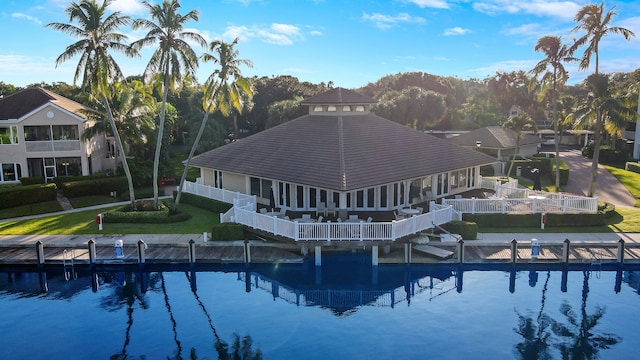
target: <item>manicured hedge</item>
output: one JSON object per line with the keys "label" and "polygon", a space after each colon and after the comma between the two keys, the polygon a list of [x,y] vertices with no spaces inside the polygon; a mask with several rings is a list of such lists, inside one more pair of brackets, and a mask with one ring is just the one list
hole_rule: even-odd
{"label": "manicured hedge", "polygon": [[[228,211],[232,206],[232,204],[227,203],[192,194],[183,192],[181,195],[181,203],[188,204],[200,208],[216,213],[224,213]],[[173,195],[174,199],[177,195],[177,191],[174,191]]]}
{"label": "manicured hedge", "polygon": [[109,196],[111,192],[115,192],[119,194],[126,192],[128,189],[128,183],[126,177],[101,177],[99,178],[90,178],[82,180],[62,183],[61,187],[66,197],[70,198],[93,195],[104,195]]}
{"label": "manicured hedge", "polygon": [[240,224],[236,223],[219,223],[221,224],[216,224],[212,227],[211,238],[212,241],[244,240],[245,239],[244,226]]}
{"label": "manicured hedge", "polygon": [[14,186],[0,187],[0,209],[8,208],[48,201],[55,201],[57,197],[57,189],[55,184],[38,184],[34,185]]}
{"label": "manicured hedge", "polygon": [[[511,227],[515,228],[522,227],[539,227],[541,223],[541,213],[535,214],[463,214],[463,220],[470,221],[477,223],[479,227]],[[545,227],[563,226],[572,227],[600,226],[605,224],[605,219],[608,213],[600,211],[595,214],[576,213],[564,214],[548,213]]]}
{"label": "manicured hedge", "polygon": [[90,180],[107,177],[105,173],[94,173],[94,174],[83,176],[61,176],[55,177],[53,181],[60,189],[64,189],[65,183],[67,183],[86,180]]}
{"label": "manicured hedge", "polygon": [[640,163],[636,162],[627,162],[625,166],[625,169],[636,173],[640,173]]}
{"label": "manicured hedge", "polygon": [[171,223],[185,221],[190,219],[191,215],[187,213],[170,214],[170,208],[171,204],[162,202],[160,204],[160,210],[156,211],[130,211],[131,207],[130,205],[126,205],[120,208],[107,212],[103,214],[103,223],[109,223]]}
{"label": "manicured hedge", "polygon": [[442,225],[442,229],[443,228],[451,233],[456,234],[460,234],[464,240],[475,240],[477,237],[478,228],[477,224],[473,222],[455,220],[448,223]]}
{"label": "manicured hedge", "polygon": [[44,178],[45,177],[39,176],[35,176],[31,177],[23,177],[19,178],[19,182],[20,181],[22,185],[26,185],[43,184],[45,183]]}

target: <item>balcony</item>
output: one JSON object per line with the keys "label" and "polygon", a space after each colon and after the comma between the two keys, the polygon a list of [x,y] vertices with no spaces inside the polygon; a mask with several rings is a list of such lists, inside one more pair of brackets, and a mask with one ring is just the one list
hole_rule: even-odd
{"label": "balcony", "polygon": [[54,140],[52,141],[26,141],[26,152],[52,152],[75,151],[81,151],[81,144],[80,140]]}

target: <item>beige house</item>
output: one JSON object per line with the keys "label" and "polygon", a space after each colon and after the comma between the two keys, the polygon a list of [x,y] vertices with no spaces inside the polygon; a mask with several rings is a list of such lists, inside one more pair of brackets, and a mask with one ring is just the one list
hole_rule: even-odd
{"label": "beige house", "polygon": [[257,202],[262,205],[295,211],[312,211],[323,205],[334,204],[339,211],[388,211],[464,192],[477,187],[480,166],[494,163],[496,159],[490,156],[404,126],[375,115],[369,110],[375,100],[351,90],[335,88],[301,102],[309,107],[309,114],[199,155],[193,158],[191,165],[200,168],[200,183],[257,197]]}
{"label": "beige house", "polygon": [[[97,136],[87,143],[81,140],[82,133],[89,124],[86,118],[80,111],[84,106],[76,102],[41,88],[29,88],[0,99],[0,162],[2,169],[0,176],[0,183],[18,182],[20,177],[43,177],[47,183],[57,176],[86,175],[96,172],[104,171],[111,154],[107,139],[103,136]],[[113,161],[109,166],[113,167]]]}

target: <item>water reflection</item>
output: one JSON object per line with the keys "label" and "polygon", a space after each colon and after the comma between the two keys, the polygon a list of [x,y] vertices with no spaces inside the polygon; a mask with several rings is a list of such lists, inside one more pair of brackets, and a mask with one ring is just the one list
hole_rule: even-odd
{"label": "water reflection", "polygon": [[[226,287],[224,292],[216,292],[211,301],[211,280],[207,273],[198,272],[193,269],[177,273],[183,288],[176,290],[176,273],[150,272],[78,272],[77,279],[62,272],[19,273],[11,272],[0,277],[0,299],[11,294],[14,298],[71,299],[82,292],[97,293],[100,308],[109,313],[127,314],[109,320],[119,322],[117,344],[110,351],[111,360],[135,357],[130,345],[140,334],[134,332],[137,322],[153,307],[149,297],[155,298],[155,310],[161,309],[166,327],[172,336],[171,350],[161,356],[169,358],[211,358],[211,350],[221,359],[236,358],[237,354],[245,354],[249,358],[262,358],[262,350],[255,348],[250,334],[241,336],[227,328],[221,331],[217,328],[223,307],[219,306],[222,298],[235,298],[238,294],[255,299],[268,297],[267,302],[276,301],[280,308],[315,307],[333,319],[341,319],[368,307],[384,307],[404,310],[392,312],[396,314],[414,310],[414,314],[424,314],[424,303],[444,298],[446,302],[477,287],[479,278],[462,267],[388,265],[373,267],[364,263],[353,266],[337,257],[335,265],[326,260],[321,268],[306,264],[274,265],[260,265],[222,270],[232,273],[234,287]],[[613,348],[621,342],[623,333],[600,330],[603,319],[607,317],[606,307],[599,304],[589,304],[590,284],[597,272],[563,268],[560,272],[546,269],[505,267],[500,270],[501,282],[490,291],[514,294],[520,292],[535,293],[534,308],[514,308],[515,314],[506,329],[515,337],[508,344],[508,349],[521,359],[550,359],[556,357],[571,359],[597,359],[603,350]],[[639,272],[619,269],[607,276],[607,291],[617,293],[625,286],[637,292],[640,287]],[[184,331],[197,317],[209,327],[199,327],[200,332],[210,332],[206,349],[193,347]],[[550,291],[565,293],[570,285],[577,301],[548,302]],[[193,306],[186,321],[183,312],[190,302]],[[575,282],[567,284],[570,277]]]}

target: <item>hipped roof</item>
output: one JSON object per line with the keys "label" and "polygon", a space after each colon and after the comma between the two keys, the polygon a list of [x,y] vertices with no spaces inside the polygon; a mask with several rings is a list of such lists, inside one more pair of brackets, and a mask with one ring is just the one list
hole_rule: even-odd
{"label": "hipped roof", "polygon": [[19,119],[46,104],[50,103],[70,112],[80,115],[79,110],[86,108],[81,104],[62,96],[41,88],[27,88],[0,99],[0,120]]}
{"label": "hipped roof", "polygon": [[325,115],[307,115],[204,153],[193,158],[191,166],[209,168],[339,191],[349,191],[476,166],[494,163],[495,159],[487,155],[452,143],[371,114],[329,116]]}
{"label": "hipped roof", "polygon": [[[481,148],[500,149],[514,149],[516,146],[517,135],[513,130],[504,129],[499,126],[491,126],[478,129],[453,137],[450,141],[463,146],[476,147],[477,141],[481,141]],[[519,147],[530,145],[543,143],[545,140],[533,135],[527,134],[522,134],[519,143]]]}

